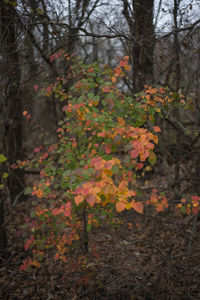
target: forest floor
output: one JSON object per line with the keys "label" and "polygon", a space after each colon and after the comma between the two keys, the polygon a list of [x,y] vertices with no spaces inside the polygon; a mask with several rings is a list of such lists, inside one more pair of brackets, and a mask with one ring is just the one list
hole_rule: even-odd
{"label": "forest floor", "polygon": [[[194,300],[200,299],[200,222],[196,216],[177,217],[170,211],[160,214],[151,212],[142,216],[132,210],[121,213],[120,217],[124,224],[117,227],[114,227],[104,224],[92,231],[89,236],[90,246],[89,255],[85,256],[79,248],[72,254],[70,266],[54,261],[53,256],[49,255],[48,259],[43,263],[39,269],[33,268],[27,271],[19,271],[23,259],[27,258],[28,254],[24,249],[24,240],[16,234],[33,208],[32,199],[25,203],[21,203],[12,209],[7,228],[9,233],[8,240],[8,248],[6,253],[0,255],[0,299],[17,300],[33,299],[58,300],[94,299],[98,300],[102,299],[113,300],[117,299],[136,300],[163,300],[168,299],[173,300],[177,299]],[[92,249],[95,245],[95,254]]]}

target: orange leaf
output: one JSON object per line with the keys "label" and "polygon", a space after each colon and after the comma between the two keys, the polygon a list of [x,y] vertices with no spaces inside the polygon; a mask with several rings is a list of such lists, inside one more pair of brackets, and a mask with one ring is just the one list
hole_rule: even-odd
{"label": "orange leaf", "polygon": [[57,252],[54,257],[54,259],[56,262],[59,258],[59,253]]}
{"label": "orange leaf", "polygon": [[157,194],[152,194],[150,197],[151,202],[156,203],[158,201],[157,196]]}
{"label": "orange leaf", "polygon": [[122,118],[118,117],[118,125],[123,126],[125,125],[125,120]]}
{"label": "orange leaf", "polygon": [[132,208],[139,213],[143,214],[141,213],[143,213],[143,209],[144,209],[143,203],[139,202],[136,202],[132,201],[131,204]]}
{"label": "orange leaf", "polygon": [[158,203],[156,207],[156,211],[159,212],[164,211],[164,208],[162,203]]}
{"label": "orange leaf", "polygon": [[123,70],[119,67],[115,68],[115,76],[119,76],[119,75],[122,71]]}
{"label": "orange leaf", "polygon": [[117,212],[121,212],[126,209],[126,203],[122,202],[117,202],[116,204],[116,208]]}
{"label": "orange leaf", "polygon": [[154,131],[155,132],[161,132],[161,130],[159,126],[155,126],[153,127]]}
{"label": "orange leaf", "polygon": [[182,198],[181,201],[182,203],[186,203],[186,199],[184,198]]}
{"label": "orange leaf", "polygon": [[89,205],[93,207],[96,201],[98,200],[95,194],[89,194],[91,195],[87,196],[87,201]]}
{"label": "orange leaf", "polygon": [[84,197],[81,195],[79,195],[75,197],[75,201],[76,205],[78,205],[82,202],[84,201]]}
{"label": "orange leaf", "polygon": [[116,77],[113,76],[111,79],[114,84],[117,80]]}
{"label": "orange leaf", "polygon": [[133,226],[133,224],[129,222],[128,225],[128,229],[131,230],[132,230]]}

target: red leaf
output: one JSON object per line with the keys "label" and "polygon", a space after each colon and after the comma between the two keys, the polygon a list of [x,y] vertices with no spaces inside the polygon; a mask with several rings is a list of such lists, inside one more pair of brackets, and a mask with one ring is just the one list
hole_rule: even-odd
{"label": "red leaf", "polygon": [[193,207],[192,210],[193,214],[196,215],[197,215],[199,211],[199,207]]}
{"label": "red leaf", "polygon": [[69,202],[65,204],[64,212],[64,216],[69,217],[71,216],[71,203]]}
{"label": "red leaf", "polygon": [[55,131],[58,133],[63,131],[63,129],[61,128],[59,128]]}
{"label": "red leaf", "polygon": [[112,145],[110,144],[106,145],[105,146],[105,150],[106,154],[110,154],[111,152]]}
{"label": "red leaf", "polygon": [[96,135],[99,137],[106,137],[106,133],[105,132],[101,132]]}
{"label": "red leaf", "polygon": [[40,151],[43,147],[42,146],[34,149],[34,153],[36,153],[40,152]]}
{"label": "red leaf", "polygon": [[97,198],[95,194],[91,194],[87,197],[87,201],[89,205],[93,207],[97,199]]}
{"label": "red leaf", "polygon": [[109,86],[104,86],[102,90],[103,92],[108,93],[111,91],[111,90]]}
{"label": "red leaf", "polygon": [[164,207],[162,203],[158,203],[156,207],[156,211],[159,212],[164,211]]}
{"label": "red leaf", "polygon": [[55,59],[55,54],[53,54],[50,59],[50,63],[51,62]]}
{"label": "red leaf", "polygon": [[68,110],[68,106],[66,104],[63,108],[63,111],[67,111]]}
{"label": "red leaf", "polygon": [[138,150],[134,149],[136,150],[132,150],[131,153],[131,157],[132,159],[136,158],[139,154]]}
{"label": "red leaf", "polygon": [[140,155],[140,157],[141,161],[145,161],[149,155],[149,151],[148,150],[146,151]]}
{"label": "red leaf", "polygon": [[139,170],[143,168],[143,163],[137,163],[137,169]]}
{"label": "red leaf", "polygon": [[55,216],[60,214],[60,209],[58,208],[56,208],[52,210],[52,215],[54,215]]}
{"label": "red leaf", "polygon": [[46,159],[48,157],[48,153],[47,152],[43,154],[42,159]]}
{"label": "red leaf", "polygon": [[119,64],[120,66],[124,67],[128,64],[127,60],[121,60]]}

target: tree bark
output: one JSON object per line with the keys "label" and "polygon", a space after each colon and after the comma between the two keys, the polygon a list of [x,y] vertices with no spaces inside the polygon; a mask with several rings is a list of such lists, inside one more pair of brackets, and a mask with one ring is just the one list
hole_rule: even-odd
{"label": "tree bark", "polygon": [[153,18],[154,4],[154,0],[132,0],[132,7],[128,0],[123,0],[124,10],[123,8],[123,13],[127,21],[131,35],[131,55],[133,71],[132,75],[133,85],[133,91],[138,92],[142,90],[145,84],[151,83],[154,76],[154,50],[155,42],[154,29]]}
{"label": "tree bark", "polygon": [[[4,202],[6,195],[3,189],[1,187],[0,190],[0,251],[4,251],[6,249],[7,243],[6,232],[4,222]],[[0,163],[0,184],[2,184],[2,177],[4,173],[4,168],[3,164]]]}
{"label": "tree bark", "polygon": [[[5,3],[2,0],[0,4],[1,26],[1,31],[3,39],[1,46],[3,61],[6,67],[5,69],[4,78],[3,93],[1,99],[1,103],[4,122],[3,135],[3,152],[7,157],[10,166],[18,160],[23,160],[24,156],[23,151],[23,139],[22,110],[22,106],[20,94],[21,76],[21,71],[19,59],[19,55],[17,49],[17,24],[15,10],[14,6]],[[24,188],[24,171],[19,169],[14,170],[10,167],[8,186],[12,203],[22,196]]]}

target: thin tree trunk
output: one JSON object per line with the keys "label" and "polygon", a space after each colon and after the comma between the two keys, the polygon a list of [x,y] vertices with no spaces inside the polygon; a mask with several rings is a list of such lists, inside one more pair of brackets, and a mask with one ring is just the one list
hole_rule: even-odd
{"label": "thin tree trunk", "polygon": [[[0,189],[0,251],[4,251],[7,245],[6,233],[4,223],[4,204],[5,196],[6,196],[3,190],[4,189]],[[0,163],[0,183],[1,185],[1,180],[3,172],[3,167]]]}
{"label": "thin tree trunk", "polygon": [[[179,39],[177,29],[178,31],[178,24],[177,20],[178,16],[178,1],[174,0],[174,8],[173,12],[174,24],[175,33],[174,34],[174,48],[176,60],[175,61],[175,87],[177,94],[180,88],[181,73],[180,56],[180,50]],[[176,138],[177,154],[176,158],[175,177],[175,182],[176,188],[179,192],[180,194],[180,187],[181,189],[180,182],[180,172],[181,154],[180,150],[181,142],[181,136],[179,132],[177,130],[176,134]],[[177,107],[176,115],[176,119],[180,121],[180,111]],[[177,197],[180,195],[176,195]]]}

